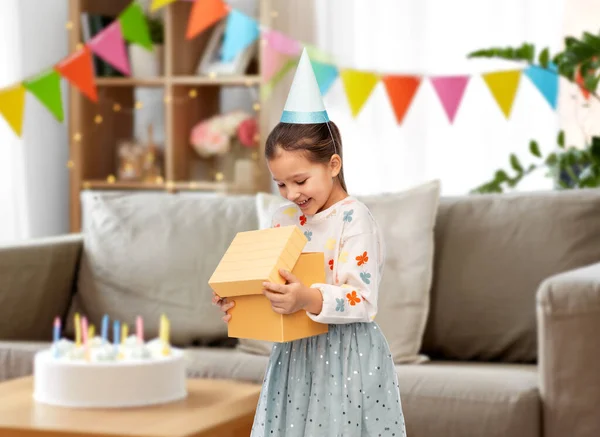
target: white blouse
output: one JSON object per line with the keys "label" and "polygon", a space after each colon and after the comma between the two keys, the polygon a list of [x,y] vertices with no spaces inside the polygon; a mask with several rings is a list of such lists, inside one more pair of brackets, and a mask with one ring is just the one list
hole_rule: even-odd
{"label": "white blouse", "polygon": [[305,215],[297,205],[286,205],[276,210],[272,218],[272,227],[285,226],[295,224],[301,229],[308,240],[303,252],[323,252],[325,256],[326,284],[303,284],[312,288],[319,288],[323,295],[323,305],[321,313],[317,315],[307,312],[308,316],[316,322],[331,324],[340,324],[358,322],[372,322],[377,312],[378,287],[380,283],[385,256],[384,246],[378,225],[365,204],[351,196],[314,215]]}

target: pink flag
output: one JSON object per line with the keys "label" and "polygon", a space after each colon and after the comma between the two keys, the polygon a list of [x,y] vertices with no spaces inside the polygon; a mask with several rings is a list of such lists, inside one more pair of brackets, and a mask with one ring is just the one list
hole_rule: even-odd
{"label": "pink flag", "polygon": [[460,75],[458,76],[446,76],[432,77],[431,81],[449,119],[450,123],[452,123],[455,117],[459,105],[470,77],[467,75]]}
{"label": "pink flag", "polygon": [[93,52],[126,75],[130,75],[130,67],[127,55],[121,27],[119,20],[115,20],[112,24],[92,38],[88,45]]}
{"label": "pink flag", "polygon": [[269,31],[265,31],[263,35],[266,40],[268,45],[274,50],[282,54],[290,56],[299,56],[301,51],[301,46],[299,42],[281,33],[276,31],[271,30]]}
{"label": "pink flag", "polygon": [[265,83],[270,81],[273,76],[285,66],[290,57],[275,50],[267,44],[264,48],[263,57],[263,63],[261,71],[262,71],[263,80]]}

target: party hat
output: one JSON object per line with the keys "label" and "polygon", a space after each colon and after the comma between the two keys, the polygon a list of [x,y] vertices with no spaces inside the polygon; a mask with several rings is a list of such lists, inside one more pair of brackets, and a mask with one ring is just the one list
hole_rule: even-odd
{"label": "party hat", "polygon": [[298,124],[319,123],[325,123],[329,121],[328,115],[323,103],[319,87],[308,55],[306,49],[304,49],[300,58],[282,115],[280,121],[286,123]]}

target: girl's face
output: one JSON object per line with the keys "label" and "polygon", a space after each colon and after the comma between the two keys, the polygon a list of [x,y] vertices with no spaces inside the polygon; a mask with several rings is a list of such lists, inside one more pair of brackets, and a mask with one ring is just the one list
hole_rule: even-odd
{"label": "girl's face", "polygon": [[303,151],[288,151],[278,148],[276,156],[267,163],[274,180],[277,184],[281,195],[299,206],[305,215],[313,215],[327,208],[345,196],[345,194],[336,178],[341,168],[341,161],[338,155],[334,155],[328,164],[315,163],[308,160]]}

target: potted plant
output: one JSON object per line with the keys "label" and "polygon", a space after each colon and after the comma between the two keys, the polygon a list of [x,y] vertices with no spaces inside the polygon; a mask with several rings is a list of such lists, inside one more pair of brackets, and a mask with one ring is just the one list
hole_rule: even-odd
{"label": "potted plant", "polygon": [[164,73],[164,23],[161,17],[156,16],[146,15],[146,18],[153,47],[152,52],[139,45],[135,44],[129,44],[129,55],[131,66],[131,75],[138,78],[161,77]]}
{"label": "potted plant", "polygon": [[[510,170],[498,169],[490,180],[473,189],[472,193],[502,192],[507,188],[515,187],[520,181],[536,169],[545,168],[548,176],[553,178],[556,189],[600,188],[600,136],[591,136],[585,139],[585,144],[567,146],[564,133],[561,129],[557,136],[557,147],[545,157],[540,151],[538,143],[532,139],[529,144],[529,152],[535,162],[524,166],[514,153],[509,156]],[[551,57],[549,48],[545,48],[536,55],[534,44],[526,43],[519,47],[492,48],[475,51],[469,54],[469,58],[497,58],[522,62],[543,68],[565,78],[578,86],[591,98],[600,101],[597,90],[600,79],[600,36],[585,32],[581,38],[569,37],[565,38],[565,49]]]}

